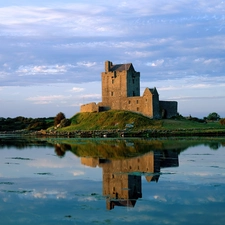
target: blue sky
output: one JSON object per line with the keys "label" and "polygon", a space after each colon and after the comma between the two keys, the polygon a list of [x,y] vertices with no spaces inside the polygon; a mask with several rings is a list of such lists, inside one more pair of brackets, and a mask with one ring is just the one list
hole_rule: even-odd
{"label": "blue sky", "polygon": [[109,60],[116,64],[133,62],[135,70],[141,72],[141,95],[146,87],[156,87],[162,100],[178,100],[178,112],[185,116],[189,115],[203,117],[214,111],[218,113],[221,117],[225,117],[225,109],[224,105],[225,97],[225,53],[225,2],[217,0],[211,1],[202,0],[196,1],[178,0],[180,1],[154,0],[124,1],[116,0],[112,2],[100,0],[65,1],[51,0],[42,2],[24,0],[20,1],[10,0],[6,1],[0,0],[0,117],[14,117],[18,116],[33,117],[43,117],[54,116],[60,111],[65,113],[66,117],[70,117],[79,112],[81,104],[101,101],[101,79],[100,75],[104,70],[104,61]]}

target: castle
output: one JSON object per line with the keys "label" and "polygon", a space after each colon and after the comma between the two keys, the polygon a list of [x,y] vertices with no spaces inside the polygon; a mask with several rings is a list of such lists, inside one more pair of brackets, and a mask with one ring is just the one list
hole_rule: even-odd
{"label": "castle", "polygon": [[177,109],[178,105],[176,101],[159,101],[159,95],[156,88],[146,88],[142,96],[140,96],[140,72],[136,72],[132,64],[133,63],[123,64],[118,64],[114,65],[111,61],[105,61],[105,72],[101,72],[102,84],[102,102],[96,104],[94,102],[82,105],[80,111],[83,112],[97,112],[106,111],[111,109],[118,110],[126,110],[131,111],[142,114],[151,118],[157,119],[164,118],[170,118],[177,115]]}

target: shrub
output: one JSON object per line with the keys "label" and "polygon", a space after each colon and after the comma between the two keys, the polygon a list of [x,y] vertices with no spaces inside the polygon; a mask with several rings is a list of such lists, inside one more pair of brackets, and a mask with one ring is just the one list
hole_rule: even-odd
{"label": "shrub", "polygon": [[219,119],[221,120],[219,121],[221,125],[225,125],[225,118],[221,118],[223,119]]}
{"label": "shrub", "polygon": [[197,122],[202,123],[206,123],[205,119],[200,119],[196,117],[191,117],[191,116],[187,118],[188,120]]}
{"label": "shrub", "polygon": [[206,117],[207,120],[211,120],[215,121],[220,119],[220,116],[215,112],[211,113]]}
{"label": "shrub", "polygon": [[65,116],[64,113],[60,112],[59,112],[54,119],[54,124],[56,127],[59,123],[60,125],[60,123],[64,118],[65,120]]}
{"label": "shrub", "polygon": [[60,126],[62,128],[68,126],[72,123],[71,122],[69,119],[63,119],[62,121],[61,119]]}

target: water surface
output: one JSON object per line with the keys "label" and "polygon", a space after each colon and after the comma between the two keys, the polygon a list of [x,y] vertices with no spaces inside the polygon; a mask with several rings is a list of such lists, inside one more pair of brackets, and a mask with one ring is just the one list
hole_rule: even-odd
{"label": "water surface", "polygon": [[0,214],[1,224],[144,224],[225,224],[225,140],[221,139],[217,140],[183,139],[146,140],[136,139],[50,139],[27,139],[1,136],[0,141]]}

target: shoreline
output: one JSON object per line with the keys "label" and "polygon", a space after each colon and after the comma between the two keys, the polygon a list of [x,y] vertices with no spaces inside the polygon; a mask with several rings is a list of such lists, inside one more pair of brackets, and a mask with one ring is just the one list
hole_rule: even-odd
{"label": "shoreline", "polygon": [[33,136],[38,136],[57,137],[80,138],[118,138],[125,137],[123,138],[129,137],[127,138],[134,137],[146,138],[157,137],[172,137],[199,136],[203,136],[208,137],[212,136],[217,137],[223,137],[223,135],[225,139],[225,130],[223,129],[219,130],[217,129],[213,129],[210,131],[206,131],[198,129],[189,129],[163,130],[159,130],[155,129],[151,130],[147,129],[149,130],[139,130],[135,131],[129,130],[86,130],[66,131],[62,131],[46,132],[45,130],[35,131],[20,130],[14,131],[6,131],[0,132],[0,135],[8,135]]}

